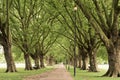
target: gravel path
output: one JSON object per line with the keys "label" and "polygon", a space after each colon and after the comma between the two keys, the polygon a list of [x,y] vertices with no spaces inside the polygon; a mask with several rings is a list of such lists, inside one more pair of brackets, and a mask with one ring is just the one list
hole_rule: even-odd
{"label": "gravel path", "polygon": [[27,77],[23,80],[73,80],[72,76],[71,78],[69,71],[68,73],[67,71],[63,65],[64,64],[58,64],[60,65],[56,65],[54,70],[43,73],[38,75],[30,76]]}

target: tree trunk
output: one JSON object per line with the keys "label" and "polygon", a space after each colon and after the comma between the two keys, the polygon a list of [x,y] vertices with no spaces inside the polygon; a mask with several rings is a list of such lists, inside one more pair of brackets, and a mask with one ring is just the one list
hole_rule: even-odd
{"label": "tree trunk", "polygon": [[119,39],[118,43],[116,43],[113,47],[112,45],[109,49],[107,46],[108,58],[109,68],[107,72],[106,71],[106,75],[105,73],[104,76],[115,77],[120,77],[120,41]]}
{"label": "tree trunk", "polygon": [[81,70],[82,66],[82,56],[80,50],[79,52],[78,55],[79,53],[78,62],[78,68],[80,68]]}
{"label": "tree trunk", "polygon": [[82,59],[80,57],[78,61],[79,63],[78,64],[78,68],[80,68],[81,70],[82,66]]}
{"label": "tree trunk", "polygon": [[45,67],[44,62],[44,55],[40,54],[40,67],[43,68]]}
{"label": "tree trunk", "polygon": [[4,50],[4,54],[7,65],[7,69],[6,72],[16,72],[16,67],[12,56],[11,49],[11,45],[8,43],[7,43],[3,45]]}
{"label": "tree trunk", "polygon": [[30,54],[31,58],[34,60],[34,64],[35,64],[33,68],[36,69],[40,69],[40,63],[39,65],[40,60],[39,62],[39,57],[37,53],[33,54]]}
{"label": "tree trunk", "polygon": [[3,18],[7,21],[4,22],[3,20],[3,23],[0,17],[0,44],[3,46],[4,50],[4,54],[7,66],[7,68],[6,72],[16,72],[16,68],[13,58],[11,51],[11,34],[9,24],[9,0],[6,0],[6,4],[4,4],[4,7],[7,7],[3,9],[6,9],[2,12],[4,12],[3,15],[4,15]]}
{"label": "tree trunk", "polygon": [[34,61],[35,61],[35,64],[34,69],[40,69],[39,60],[40,59],[36,57]]}
{"label": "tree trunk", "polygon": [[97,72],[98,71],[96,59],[96,51],[91,51],[93,52],[89,53],[89,62],[90,64],[89,71],[93,72]]}
{"label": "tree trunk", "polygon": [[74,58],[72,56],[69,60],[69,64],[73,66],[74,66]]}
{"label": "tree trunk", "polygon": [[83,53],[82,58],[82,64],[83,62],[82,66],[82,70],[87,70],[88,68],[88,55]]}
{"label": "tree trunk", "polygon": [[52,66],[53,64],[53,58],[54,57],[50,56],[48,61],[48,65]]}
{"label": "tree trunk", "polygon": [[25,70],[32,70],[32,67],[30,57],[28,53],[24,53],[25,65]]}

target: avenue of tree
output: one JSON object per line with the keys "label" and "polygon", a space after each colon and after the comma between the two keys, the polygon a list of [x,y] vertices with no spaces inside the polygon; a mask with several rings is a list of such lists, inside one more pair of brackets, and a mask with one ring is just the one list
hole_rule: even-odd
{"label": "avenue of tree", "polygon": [[[6,61],[7,67],[6,72],[16,72],[17,70],[15,65],[15,61],[13,56],[12,47],[19,49],[24,58],[25,64],[25,70],[30,70],[43,68],[45,67],[44,63],[47,62],[48,65],[52,65],[53,62],[56,63],[59,61],[61,62],[61,61],[65,62],[70,65],[76,64],[76,67],[78,67],[83,70],[88,70],[93,72],[97,72],[98,71],[97,62],[97,55],[99,48],[103,47],[104,46],[107,52],[108,58],[109,69],[108,70],[104,75],[104,76],[115,77],[120,77],[120,1],[118,0],[64,0],[1,0],[0,3],[0,45],[2,45],[4,50],[4,56]],[[35,65],[33,68],[31,61],[32,58],[34,61]],[[76,55],[74,55],[74,51],[76,51]],[[101,53],[102,56],[106,53]],[[17,53],[16,51],[16,55],[18,55]]]}

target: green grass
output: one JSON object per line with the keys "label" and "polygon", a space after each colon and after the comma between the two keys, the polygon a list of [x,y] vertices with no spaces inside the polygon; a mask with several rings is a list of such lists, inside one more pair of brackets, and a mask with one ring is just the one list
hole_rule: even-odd
{"label": "green grass", "polygon": [[120,78],[116,78],[106,77],[100,77],[104,74],[105,74],[106,71],[102,70],[99,72],[91,72],[85,71],[78,69],[77,68],[76,77],[73,76],[73,69],[72,67],[69,71],[73,77],[74,79],[75,80],[120,80]]}
{"label": "green grass", "polygon": [[5,69],[0,69],[0,80],[23,80],[24,78],[24,77],[28,76],[42,73],[53,69],[54,68],[46,68],[38,70],[26,71],[22,68],[17,69],[18,71],[19,72],[11,73],[5,73]]}

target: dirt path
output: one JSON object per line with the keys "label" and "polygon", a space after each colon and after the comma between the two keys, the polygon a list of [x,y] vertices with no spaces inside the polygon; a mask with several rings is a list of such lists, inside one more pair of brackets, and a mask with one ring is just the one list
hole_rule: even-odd
{"label": "dirt path", "polygon": [[58,64],[60,65],[56,65],[54,70],[43,73],[39,75],[29,76],[26,78],[24,79],[27,80],[73,80],[69,73],[70,72],[67,72],[64,66],[62,65],[64,64]]}

